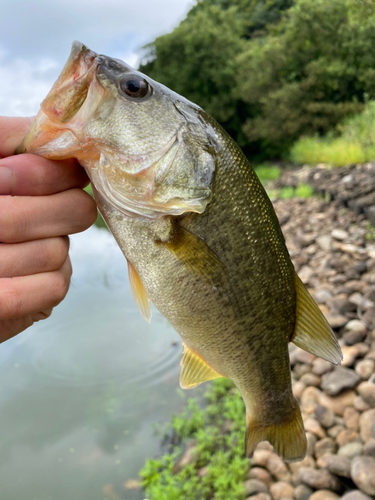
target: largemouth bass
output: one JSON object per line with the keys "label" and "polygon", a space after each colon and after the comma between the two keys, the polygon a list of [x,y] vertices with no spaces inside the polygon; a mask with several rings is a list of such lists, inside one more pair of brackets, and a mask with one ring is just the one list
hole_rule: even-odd
{"label": "largemouth bass", "polygon": [[259,441],[268,440],[285,461],[301,460],[306,454],[306,440],[299,406],[292,393],[288,346],[290,342],[335,364],[341,363],[342,354],[334,334],[320,311],[295,273],[272,205],[252,168],[240,149],[222,128],[199,107],[119,60],[95,53],[77,41],[61,74],[43,103],[34,123],[18,151],[38,154],[50,159],[77,158],[91,179],[98,208],[128,261],[129,277],[134,297],[144,318],[150,320],[150,299],[183,338],[180,384],[185,389],[218,377],[229,377],[239,389],[246,407],[246,454],[250,457]]}

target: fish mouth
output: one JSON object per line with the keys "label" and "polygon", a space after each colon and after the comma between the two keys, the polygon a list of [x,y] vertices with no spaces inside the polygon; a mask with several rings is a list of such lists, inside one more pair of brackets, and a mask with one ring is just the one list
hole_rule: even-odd
{"label": "fish mouth", "polygon": [[[91,91],[92,84],[95,83],[96,93],[103,94],[104,90],[96,79],[96,71],[98,64],[98,54],[88,48],[80,42],[75,41],[72,46],[71,53],[61,73],[43,102],[35,120],[20,146],[16,150],[16,154],[28,152],[38,154],[46,154],[45,146],[57,140],[61,142],[61,136],[75,135],[74,129],[78,129],[74,122],[78,122],[82,126],[83,121],[88,119],[89,112],[81,113],[82,109]],[[57,159],[69,156],[67,150],[63,156],[59,155]],[[65,139],[65,143],[70,142]]]}

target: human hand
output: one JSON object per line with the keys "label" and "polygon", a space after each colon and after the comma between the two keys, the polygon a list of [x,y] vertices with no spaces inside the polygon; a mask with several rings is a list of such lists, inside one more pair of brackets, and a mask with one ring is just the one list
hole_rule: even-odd
{"label": "human hand", "polygon": [[20,118],[0,117],[0,343],[26,329],[35,322],[50,316],[53,308],[62,301],[68,291],[72,269],[68,254],[70,238],[66,235],[83,231],[93,224],[96,218],[96,206],[91,197],[81,189],[90,182],[84,171],[75,160],[52,161],[30,154],[13,156],[15,149],[21,142],[32,122],[32,118]]}

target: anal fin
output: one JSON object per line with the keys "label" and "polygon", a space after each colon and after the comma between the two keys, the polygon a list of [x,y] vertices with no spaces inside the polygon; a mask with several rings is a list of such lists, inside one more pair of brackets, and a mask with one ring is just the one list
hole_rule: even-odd
{"label": "anal fin", "polygon": [[196,354],[184,343],[183,346],[183,355],[181,361],[180,386],[184,389],[188,389],[193,388],[202,383],[222,376],[209,366],[201,357]]}
{"label": "anal fin", "polygon": [[245,444],[246,452],[246,456],[251,457],[258,443],[266,440],[270,442],[274,447],[277,454],[286,462],[293,462],[301,460],[305,457],[307,448],[307,442],[300,410],[297,402],[295,401],[294,408],[284,422],[280,422],[270,425],[264,424],[263,422],[253,421],[249,413],[246,414],[246,439]]}
{"label": "anal fin", "polygon": [[131,289],[134,299],[136,303],[143,318],[149,323],[151,322],[151,312],[150,301],[147,293],[137,272],[131,263],[128,261],[128,272]]}
{"label": "anal fin", "polygon": [[340,364],[343,358],[341,349],[332,330],[324,316],[310,295],[298,276],[295,273],[295,283],[297,299],[296,318],[296,324],[294,334],[290,341],[302,349],[328,361],[336,365]]}

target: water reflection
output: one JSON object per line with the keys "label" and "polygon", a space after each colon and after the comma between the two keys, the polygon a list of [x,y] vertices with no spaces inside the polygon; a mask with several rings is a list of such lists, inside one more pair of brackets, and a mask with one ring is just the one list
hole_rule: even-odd
{"label": "water reflection", "polygon": [[163,317],[154,309],[152,322],[149,326],[141,317],[133,301],[127,279],[125,259],[106,230],[95,228],[72,238],[72,256],[74,271],[73,285],[66,299],[54,312],[50,319],[36,325],[21,335],[0,346],[0,500],[97,500],[109,499],[134,500],[144,498],[139,491],[125,489],[124,482],[135,477],[145,458],[158,453],[159,439],[153,435],[153,423],[166,421],[183,403],[177,391],[181,343],[178,336]]}

